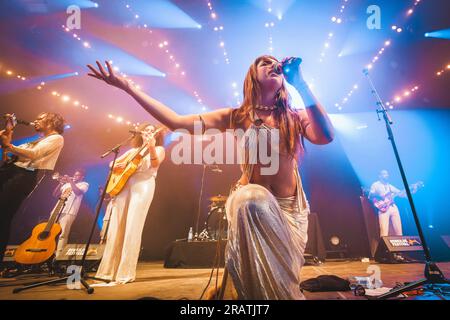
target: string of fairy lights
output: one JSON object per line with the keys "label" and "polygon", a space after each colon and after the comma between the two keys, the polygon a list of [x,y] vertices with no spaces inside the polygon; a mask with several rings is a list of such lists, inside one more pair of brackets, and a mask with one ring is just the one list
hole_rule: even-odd
{"label": "string of fairy lights", "polygon": [[[331,17],[331,21],[332,21],[334,26],[336,25],[340,25],[344,20],[344,12],[348,5],[349,0],[343,0],[341,4],[339,9],[339,13]],[[327,38],[322,48],[322,52],[320,54],[319,62],[321,63],[323,62],[326,55],[326,53],[331,47],[331,42],[333,38],[335,33],[334,28],[328,32]]]}
{"label": "string of fairy lights", "polygon": [[[226,48],[226,44],[224,38],[223,33],[225,29],[223,24],[220,21],[219,16],[214,8],[212,1],[205,0],[208,8],[209,17],[211,21],[209,25],[210,25],[214,33],[216,33],[218,38],[218,45],[221,49],[224,61],[226,65],[230,65],[231,61],[228,52]],[[233,99],[235,100],[236,105],[240,105],[242,96],[237,90],[237,86],[236,82],[232,82],[231,87]]]}
{"label": "string of fairy lights", "polygon": [[[81,102],[81,100],[73,97],[74,96],[70,94],[65,92],[56,91],[51,91],[51,96],[60,101],[62,105],[70,105],[81,110],[85,111],[89,110],[89,106]],[[129,120],[125,119],[121,116],[116,116],[109,113],[106,117],[113,120],[120,124],[124,124],[135,127],[139,126],[140,122],[133,122]],[[28,78],[19,74],[18,74],[10,69],[6,69],[4,72],[0,72],[0,75],[4,75],[13,79],[16,79],[24,81]],[[44,91],[47,87],[45,82],[41,82],[34,88],[40,91]],[[75,74],[78,75],[78,73]]]}
{"label": "string of fairy lights", "polygon": [[[151,41],[149,42],[144,40],[143,45],[146,46],[157,47],[161,52],[165,54],[172,66],[172,70],[167,73],[169,77],[173,77],[180,76],[184,78],[186,77],[187,73],[183,68],[181,62],[179,62],[174,53],[169,49],[170,45],[168,39],[161,39],[155,42]],[[146,31],[153,39],[156,36],[152,29],[145,23],[141,23],[141,17],[140,13],[135,10],[132,5],[127,3],[124,7],[129,11],[133,18],[135,24],[138,29]],[[203,100],[197,90],[193,90],[193,94],[196,100],[201,106],[203,111],[207,109],[205,104]],[[199,30],[203,26],[198,25]]]}
{"label": "string of fairy lights", "polygon": [[219,37],[219,42],[218,44],[221,49],[225,63],[230,65],[230,59],[227,51],[225,42],[222,35],[224,30],[224,26],[219,22],[219,17],[217,13],[213,7],[213,5],[211,1],[207,1],[207,6],[209,11],[209,15],[212,22],[211,24],[215,33],[217,33],[218,39]]}
{"label": "string of fairy lights", "polygon": [[[385,52],[392,44],[393,40],[389,38],[383,42],[383,44],[372,58],[363,68],[371,71],[377,63],[378,63]],[[353,84],[351,88],[344,96],[340,101],[335,103],[335,107],[340,111],[342,110],[344,105],[347,104],[350,99],[357,89],[359,88],[361,79]],[[407,20],[411,17],[416,10],[416,8],[422,0],[414,0],[412,6],[408,7],[404,15],[402,15],[403,19],[403,24],[405,24]],[[400,26],[400,23],[396,23],[398,24],[392,25],[391,29],[398,34],[402,33],[404,28]],[[392,110],[393,106],[389,101]]]}
{"label": "string of fairy lights", "polygon": [[[269,54],[273,55],[274,50],[273,39],[273,29],[275,28],[276,24],[276,20],[272,19],[268,20],[270,21],[265,22],[264,26],[268,32],[268,45],[269,43],[268,50]],[[267,0],[267,11],[272,17],[273,11],[272,4],[272,0]],[[280,14],[279,13],[277,17],[279,21],[280,20],[282,19],[282,15]]]}
{"label": "string of fairy lights", "polygon": [[[386,106],[387,106],[391,109],[393,109],[395,105],[399,105],[398,104],[403,102],[412,97],[420,89],[420,85],[416,83],[416,85],[410,87],[396,94],[391,100],[386,102]],[[450,63],[447,63],[446,65],[434,73],[434,76],[438,79],[442,77],[446,74],[450,73]]]}

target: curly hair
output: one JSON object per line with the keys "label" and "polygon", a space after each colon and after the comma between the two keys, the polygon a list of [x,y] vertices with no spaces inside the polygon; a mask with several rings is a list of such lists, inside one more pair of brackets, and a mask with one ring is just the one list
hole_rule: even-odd
{"label": "curly hair", "polygon": [[[153,125],[155,129],[155,131],[161,128],[163,128],[155,135],[156,145],[157,146],[163,146],[165,137],[168,131],[169,130],[165,127],[160,125]],[[143,143],[144,142],[142,137],[141,134],[137,134],[131,142],[132,146],[135,147],[141,147]],[[146,130],[144,129],[152,124],[147,123],[144,123],[137,127],[137,131],[141,131]]]}
{"label": "curly hair", "polygon": [[65,121],[61,115],[56,113],[46,112],[41,113],[46,115],[45,116],[45,121],[46,125],[50,125],[52,129],[53,129],[59,133],[59,134],[63,134],[64,130]]}

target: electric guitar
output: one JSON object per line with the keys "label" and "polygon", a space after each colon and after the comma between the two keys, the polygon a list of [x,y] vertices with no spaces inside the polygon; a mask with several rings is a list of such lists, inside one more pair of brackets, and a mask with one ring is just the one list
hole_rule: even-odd
{"label": "electric guitar", "polygon": [[[148,153],[148,146],[145,142],[137,151],[129,155],[124,161],[126,164],[124,168],[117,169],[113,169],[113,174],[112,172],[111,178],[107,186],[106,191],[110,196],[116,196],[122,191],[130,177],[136,172],[140,165],[143,159]],[[155,135],[163,128],[159,128],[151,134]]]}
{"label": "electric guitar", "polygon": [[[4,115],[5,121],[5,128],[2,133],[3,136],[7,136],[11,141],[13,131],[18,122],[16,116],[13,112],[12,114],[6,114]],[[5,166],[13,162],[17,159],[17,156],[13,156],[11,157],[9,156],[4,148],[1,149],[3,149],[2,156],[2,165]]]}
{"label": "electric guitar", "polygon": [[67,199],[70,195],[72,191],[71,188],[67,188],[61,195],[56,206],[53,210],[48,221],[39,224],[33,228],[31,237],[21,244],[16,250],[14,258],[17,263],[28,265],[43,263],[50,259],[56,250],[56,239],[62,231],[61,226],[55,222],[57,218],[64,206]]}
{"label": "electric guitar", "polygon": [[[383,213],[387,211],[392,204],[394,204],[394,198],[398,196],[405,193],[405,190],[396,193],[392,192],[387,193],[383,199],[373,199],[373,203],[376,208],[381,212]],[[419,188],[424,187],[424,182],[420,181],[416,183],[411,185],[410,188],[414,191],[411,193],[416,193]]]}

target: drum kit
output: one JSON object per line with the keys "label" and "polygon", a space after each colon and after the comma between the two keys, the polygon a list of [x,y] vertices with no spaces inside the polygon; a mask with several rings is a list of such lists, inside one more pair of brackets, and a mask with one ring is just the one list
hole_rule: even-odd
{"label": "drum kit", "polygon": [[225,204],[228,197],[220,195],[209,198],[210,203],[208,215],[205,222],[203,231],[199,235],[199,240],[209,241],[208,240],[214,241],[217,240],[223,240],[227,239],[227,229],[228,225],[226,217]]}

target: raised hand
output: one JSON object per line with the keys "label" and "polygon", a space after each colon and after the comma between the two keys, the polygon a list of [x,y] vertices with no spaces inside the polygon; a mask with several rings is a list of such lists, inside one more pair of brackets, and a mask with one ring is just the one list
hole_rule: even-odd
{"label": "raised hand", "polygon": [[148,147],[154,147],[156,145],[156,141],[153,133],[152,133],[145,131],[143,133],[143,140],[147,143]]}
{"label": "raised hand", "polygon": [[127,90],[130,86],[128,80],[116,74],[108,61],[105,61],[106,67],[107,65],[108,72],[105,70],[99,61],[95,61],[98,67],[98,70],[90,64],[86,66],[92,71],[88,75],[97,79],[105,81],[108,84],[116,87],[123,90]]}

